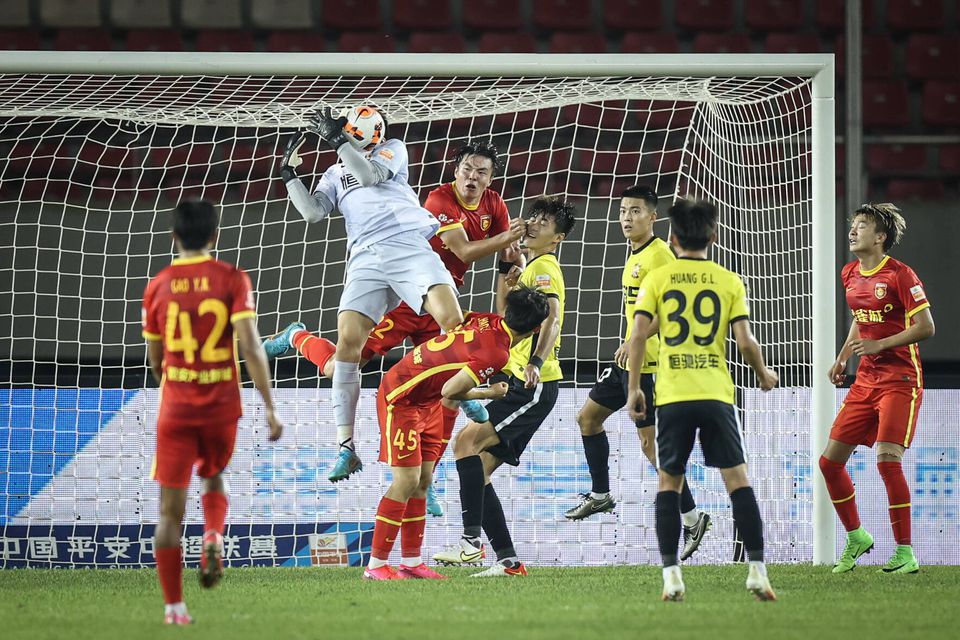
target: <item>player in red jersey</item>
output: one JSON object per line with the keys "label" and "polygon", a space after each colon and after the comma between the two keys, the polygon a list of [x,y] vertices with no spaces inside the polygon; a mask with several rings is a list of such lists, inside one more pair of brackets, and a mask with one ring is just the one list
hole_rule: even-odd
{"label": "player in red jersey", "polygon": [[[431,191],[424,206],[439,220],[441,226],[430,242],[451,274],[458,288],[462,286],[470,263],[508,248],[520,239],[526,228],[521,219],[510,220],[507,208],[500,195],[488,187],[502,164],[495,146],[490,143],[473,141],[460,147],[453,156],[454,180]],[[402,303],[386,315],[372,331],[362,352],[360,367],[376,356],[385,354],[408,338],[416,346],[442,333],[439,326],[430,314],[419,315],[406,304]],[[269,358],[280,356],[292,347],[318,366],[323,376],[333,376],[336,348],[333,342],[305,331],[305,324],[294,322],[282,332],[266,340],[264,346]],[[339,456],[328,477],[334,483],[363,468],[357,455],[352,428],[344,427],[338,434]],[[450,406],[447,412],[451,434],[456,414],[456,406]],[[507,273],[514,265],[501,259],[500,269]],[[434,515],[442,515],[442,509],[437,502]]]}
{"label": "player in red jersey", "polygon": [[[443,577],[427,567],[421,557],[426,508],[426,492],[432,481],[433,468],[443,451],[443,422],[436,411],[442,400],[459,401],[500,398],[508,392],[505,382],[477,389],[507,364],[511,347],[532,334],[548,315],[549,309],[546,295],[529,287],[509,293],[504,318],[494,314],[470,314],[464,324],[451,333],[436,337],[416,347],[386,373],[379,387],[377,405],[381,434],[380,460],[391,466],[392,482],[378,506],[370,561],[362,577],[369,579],[429,578],[438,579]],[[388,559],[399,532],[401,539],[402,558],[399,572],[389,566]]]}
{"label": "player in red jersey", "polygon": [[848,357],[853,353],[861,357],[856,377],[831,429],[830,439],[819,461],[822,473],[837,513],[848,534],[846,545],[833,573],[852,571],[858,558],[873,549],[874,539],[861,525],[856,505],[854,486],[844,465],[858,445],[872,446],[877,442],[877,465],[888,494],[890,519],[897,546],[895,553],[882,570],[887,573],[915,573],[920,569],[911,545],[910,492],[900,463],[915,434],[923,390],[922,373],[917,343],[935,334],[934,322],[922,283],[910,267],[886,254],[903,236],[906,225],[899,209],[893,204],[864,204],[855,212],[849,234],[850,251],[859,259],[843,267],[841,278],[854,321],[844,344],[828,375],[833,384],[842,385]]}
{"label": "player in red jersey", "polygon": [[254,298],[249,277],[241,270],[209,255],[217,237],[218,216],[213,204],[203,201],[180,202],[172,214],[172,229],[179,256],[150,281],[145,291],[142,310],[143,334],[147,341],[150,368],[161,388],[155,457],[151,477],[160,483],[160,517],[155,534],[155,558],[165,602],[165,624],[188,624],[192,622],[182,598],[181,523],[184,515],[187,491],[195,463],[203,484],[202,502],[205,524],[199,581],[204,588],[214,587],[222,576],[223,533],[228,500],[221,474],[232,456],[238,419],[242,416],[239,369],[233,344],[236,336],[250,375],[263,399],[272,442],[280,438],[283,426],[275,412],[271,396],[268,366],[256,327]]}

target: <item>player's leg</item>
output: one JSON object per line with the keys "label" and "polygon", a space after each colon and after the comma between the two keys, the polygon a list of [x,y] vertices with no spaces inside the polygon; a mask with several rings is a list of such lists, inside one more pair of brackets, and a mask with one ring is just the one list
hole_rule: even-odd
{"label": "player's leg", "polygon": [[[445,579],[445,576],[434,571],[425,564],[422,558],[422,547],[425,527],[426,511],[426,493],[433,480],[433,471],[435,460],[424,460],[420,468],[419,482],[416,488],[407,501],[401,528],[401,562],[398,573],[401,578],[410,579]],[[434,456],[440,442],[436,443],[429,455],[425,449],[424,455]]]}
{"label": "player's leg", "polygon": [[236,420],[220,424],[216,423],[203,425],[197,429],[199,437],[197,457],[199,461],[198,474],[203,480],[203,492],[201,498],[205,526],[202,541],[202,550],[199,573],[201,587],[211,588],[217,584],[223,575],[223,536],[228,503],[225,483],[222,477],[222,473],[229,463],[233,453],[237,429]]}
{"label": "player's leg", "polygon": [[458,325],[463,323],[463,313],[457,298],[456,290],[453,286],[446,284],[438,284],[431,287],[426,294],[424,302],[424,310],[431,315],[440,327],[447,332],[451,331]]}
{"label": "player's leg", "polygon": [[454,440],[454,452],[460,487],[461,513],[463,528],[460,544],[433,556],[436,561],[451,564],[476,564],[485,556],[480,540],[484,508],[484,497],[485,475],[483,463],[480,454],[488,447],[500,441],[492,422],[480,423],[469,422],[457,435]]}
{"label": "player's leg", "polygon": [[[444,399],[431,408],[427,418],[426,423],[438,423],[441,440],[434,472],[439,464],[451,440],[456,421],[459,414],[459,402]],[[426,512],[435,517],[443,516],[444,511],[433,483],[427,488],[426,499]]]}
{"label": "player's leg", "polygon": [[501,502],[493,485],[490,481],[490,475],[504,462],[486,451],[480,455],[484,465],[486,481],[484,489],[484,501],[482,526],[489,542],[497,557],[497,562],[488,569],[471,575],[472,578],[501,577],[521,577],[527,575],[527,570],[519,559],[510,534]]}
{"label": "player's leg", "polygon": [[418,314],[425,312],[432,316],[443,331],[450,331],[463,322],[463,314],[457,298],[457,292],[451,275],[425,238],[416,233],[404,233],[391,238],[389,247],[384,249],[384,255],[389,258],[389,264],[384,273],[388,277],[391,288],[402,301]]}
{"label": "player's leg", "polygon": [[618,383],[614,384],[611,380],[614,368],[612,365],[602,372],[576,417],[580,431],[586,460],[591,478],[591,491],[581,495],[580,503],[565,512],[565,517],[571,520],[580,520],[596,513],[611,511],[615,506],[615,501],[610,493],[610,486],[608,462],[610,449],[607,435],[603,427],[604,421],[625,403]]}

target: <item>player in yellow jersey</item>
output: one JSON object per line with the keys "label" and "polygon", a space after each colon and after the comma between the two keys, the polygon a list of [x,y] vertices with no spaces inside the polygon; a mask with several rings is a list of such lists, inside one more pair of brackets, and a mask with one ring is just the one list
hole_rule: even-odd
{"label": "player in yellow jersey", "polygon": [[656,530],[663,563],[663,600],[683,600],[685,590],[676,552],[681,529],[680,498],[686,466],[698,433],[706,465],[719,468],[731,500],[734,520],[743,540],[750,563],[746,587],[760,600],[776,600],[764,567],[762,523],[757,500],[747,477],[744,446],[725,349],[728,327],[732,327],[738,347],[746,362],[753,368],[764,391],[774,388],[779,381],[776,373],[766,367],[759,345],[751,332],[745,289],[740,277],[706,258],[711,244],[716,241],[717,212],[710,202],[680,200],[670,209],[671,241],[680,259],[651,272],[640,286],[632,335],[628,346],[629,390],[628,406],[634,419],[644,419],[648,408],[640,382],[650,324],[657,318],[661,337],[656,385],[657,413],[656,449],[659,473],[659,492],[656,499]]}
{"label": "player in yellow jersey", "polygon": [[529,260],[518,282],[507,275],[500,275],[497,294],[497,311],[503,315],[507,295],[513,286],[533,288],[547,295],[550,315],[540,324],[539,332],[513,346],[504,372],[510,375],[508,392],[504,398],[487,403],[488,420],[482,423],[470,422],[458,434],[454,441],[454,451],[460,483],[463,535],[458,543],[434,556],[435,561],[447,564],[475,564],[485,555],[480,539],[481,529],[485,532],[498,560],[492,567],[475,575],[479,577],[523,576],[527,572],[516,553],[499,499],[490,480],[490,474],[504,463],[518,467],[521,454],[556,403],[559,383],[563,376],[558,358],[565,294],[563,274],[556,255],[557,246],[571,233],[575,222],[573,205],[558,197],[542,197],[535,201],[530,211],[523,243],[529,252]]}
{"label": "player in yellow jersey", "polygon": [[[617,503],[611,494],[608,463],[609,443],[603,424],[608,417],[626,405],[628,392],[627,347],[632,331],[636,299],[640,284],[650,271],[676,260],[668,244],[654,234],[653,228],[657,218],[658,194],[648,186],[637,185],[628,188],[620,195],[619,222],[631,249],[622,273],[622,280],[626,329],[623,343],[614,355],[614,362],[603,370],[577,416],[592,483],[591,491],[583,494],[580,504],[566,511],[565,518],[579,520],[600,512],[611,511]],[[636,423],[643,453],[655,468],[655,451],[654,384],[659,346],[655,322],[650,327],[653,333],[646,342],[646,356],[642,366],[640,383],[650,403],[646,417]],[[685,481],[681,495],[681,511],[685,544],[680,559],[685,561],[697,550],[711,524],[709,515],[697,510],[691,491]]]}

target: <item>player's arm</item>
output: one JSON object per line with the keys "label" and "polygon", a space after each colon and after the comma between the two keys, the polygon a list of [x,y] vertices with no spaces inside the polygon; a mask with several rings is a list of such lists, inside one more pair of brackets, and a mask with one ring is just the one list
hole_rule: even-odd
{"label": "player's arm", "polygon": [[634,420],[643,419],[646,415],[645,397],[640,387],[641,372],[645,358],[647,336],[650,332],[650,327],[653,322],[653,316],[649,311],[639,310],[634,314],[633,325],[630,338],[627,342],[628,384],[628,399],[627,408]]}
{"label": "player's arm", "polygon": [[295,208],[308,223],[312,223],[320,221],[327,217],[334,209],[334,204],[324,192],[319,190],[315,193],[311,194],[296,173],[296,168],[303,162],[298,153],[299,148],[304,144],[306,137],[302,132],[295,132],[288,140],[287,146],[279,168],[279,173],[287,189],[289,197]]}
{"label": "player's arm", "polygon": [[[614,355],[614,360],[617,366],[623,369],[628,368],[629,340],[627,340],[617,349]],[[659,331],[659,318],[655,316],[649,325],[647,339],[657,335]]]}
{"label": "player's arm", "polygon": [[760,388],[765,391],[773,389],[779,382],[778,374],[766,367],[760,346],[749,327],[749,321],[745,316],[735,320],[732,326],[735,339],[739,350],[747,364],[754,370],[757,376]]}
{"label": "player's arm", "polygon": [[559,298],[551,293],[547,299],[549,311],[547,318],[541,323],[536,348],[524,370],[525,388],[532,388],[540,382],[540,368],[549,355],[555,344],[561,330],[560,314],[561,310]]}
{"label": "player's arm", "polygon": [[393,175],[393,171],[388,167],[378,162],[373,161],[362,154],[355,148],[349,142],[343,128],[347,121],[343,116],[333,118],[329,107],[325,107],[322,111],[318,111],[311,115],[308,129],[318,134],[337,154],[346,168],[357,180],[364,187],[370,187],[390,179]]}
{"label": "player's arm", "polygon": [[931,337],[935,334],[935,326],[930,308],[926,307],[915,313],[911,319],[911,324],[902,331],[895,334],[879,340],[872,340],[857,338],[851,341],[852,352],[860,356],[875,354],[881,351],[898,347],[913,344]]}
{"label": "player's arm", "polygon": [[853,352],[853,341],[859,339],[859,328],[857,322],[853,320],[848,335],[834,363],[828,371],[828,377],[834,385],[841,385],[845,379],[845,371],[848,359]]}
{"label": "player's arm", "polygon": [[449,379],[444,384],[441,391],[442,396],[446,399],[455,401],[497,399],[505,396],[509,386],[503,382],[497,383],[487,387],[479,387],[478,382],[469,370],[465,368]]}
{"label": "player's arm", "polygon": [[241,356],[245,361],[247,371],[254,383],[262,398],[266,410],[267,420],[270,430],[269,441],[276,441],[282,436],[283,425],[276,414],[272,397],[269,371],[266,356],[261,341],[254,317],[243,317],[234,321],[234,329],[237,336]]}
{"label": "player's arm", "polygon": [[508,247],[514,242],[520,239],[525,232],[526,224],[522,219],[517,218],[510,221],[509,229],[493,237],[472,241],[469,238],[463,226],[455,226],[438,234],[445,246],[449,249],[463,262],[468,264],[491,255]]}
{"label": "player's arm", "polygon": [[162,366],[164,350],[162,339],[150,337],[147,342],[147,353],[149,366],[153,376],[157,383],[161,383],[162,379]]}

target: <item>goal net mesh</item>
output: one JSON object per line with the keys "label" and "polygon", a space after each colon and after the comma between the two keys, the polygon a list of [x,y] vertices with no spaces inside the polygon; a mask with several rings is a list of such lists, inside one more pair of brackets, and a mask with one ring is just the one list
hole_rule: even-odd
{"label": "goal net mesh", "polygon": [[[562,516],[590,486],[576,415],[590,388],[620,345],[623,327],[621,271],[629,250],[617,222],[620,191],[634,184],[652,185],[662,197],[656,234],[667,237],[666,207],[685,193],[717,202],[721,224],[714,259],[744,276],[751,302],[753,328],[784,388],[762,395],[731,344],[729,349],[754,483],[765,523],[768,560],[810,560],[812,549],[809,443],[811,359],[811,90],[803,78],[563,77],[267,77],[42,75],[0,75],[0,336],[0,566],[133,566],[153,564],[152,535],[158,516],[158,486],[148,478],[154,451],[158,391],[147,375],[139,306],[146,283],[173,258],[167,215],[179,199],[199,195],[224,205],[216,256],[244,268],[255,283],[260,333],[270,335],[296,319],[333,340],[345,265],[345,231],[340,216],[308,226],[289,203],[275,171],[286,137],[317,107],[376,103],[390,116],[389,137],[404,139],[409,151],[411,185],[421,198],[452,177],[451,153],[470,138],[491,138],[507,162],[493,184],[516,217],[542,194],[562,194],[578,206],[577,227],[559,250],[567,286],[561,355],[565,377],[557,406],[534,438],[518,468],[504,467],[494,479],[520,556],[531,564],[657,563],[659,557],[654,526],[656,476],[624,411],[605,423],[611,444],[610,470],[617,511],[574,524]],[[376,505],[389,481],[389,469],[375,462],[379,435],[373,396],[380,372],[403,352],[367,366],[356,428],[365,471],[334,486],[325,477],[337,450],[328,384],[310,363],[290,354],[275,363],[276,400],[288,430],[277,445],[268,444],[257,393],[245,382],[245,412],[227,479],[230,496],[226,550],[229,564],[299,565],[359,562],[371,538]],[[699,507],[712,515],[715,526],[693,561],[715,563],[732,559],[734,533],[728,499],[717,471],[705,467],[697,449],[687,477]],[[437,468],[436,485],[447,514],[428,522],[425,551],[429,556],[461,533],[456,470],[450,453]],[[460,294],[464,309],[493,310],[494,258],[475,263]],[[188,562],[198,559],[202,519],[196,482],[190,491],[183,546]],[[311,135],[300,172],[309,187],[337,157]]]}

